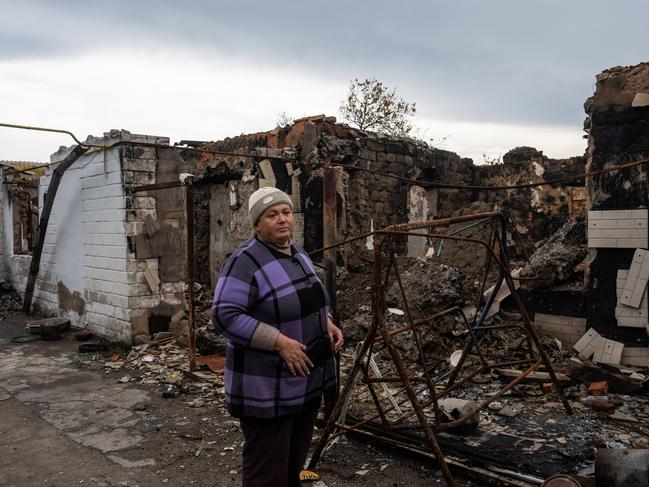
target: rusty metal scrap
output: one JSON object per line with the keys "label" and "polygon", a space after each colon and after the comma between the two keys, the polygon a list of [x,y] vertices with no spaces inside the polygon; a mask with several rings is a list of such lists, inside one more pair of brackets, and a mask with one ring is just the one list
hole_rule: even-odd
{"label": "rusty metal scrap", "polygon": [[[374,232],[374,269],[372,305],[372,322],[344,384],[339,398],[329,418],[314,452],[309,466],[314,469],[329,441],[340,434],[358,433],[372,436],[395,446],[405,445],[432,453],[448,485],[456,485],[434,434],[461,426],[514,387],[527,376],[544,364],[567,413],[572,414],[571,406],[563,395],[561,386],[518,294],[510,271],[506,243],[507,227],[504,217],[496,211],[435,220],[390,226]],[[430,237],[434,237],[473,243],[486,252],[485,277],[476,304],[476,315],[469,317],[457,306],[424,318],[416,318],[409,303],[394,251],[390,246],[399,236]],[[427,362],[421,339],[421,326],[442,317],[457,314],[468,333],[458,365],[450,372],[435,376],[435,366]],[[460,417],[451,421],[440,412],[439,401],[465,385],[475,377],[498,367],[524,364],[528,367],[497,392],[481,401]],[[527,359],[517,361],[507,357],[490,357],[488,352],[481,348],[481,339],[495,329],[511,328],[520,330],[527,341]],[[485,326],[484,321],[499,289],[503,285],[508,287],[520,315],[520,323]],[[357,376],[362,378],[362,386],[367,387],[376,411],[370,418],[358,418],[351,425],[339,420],[355,387]],[[462,222],[471,222],[479,220],[492,224],[494,228],[493,236],[487,242],[454,235],[443,235],[417,231]],[[386,320],[386,289],[391,278],[396,281],[403,302],[407,324],[390,328]],[[395,372],[390,374],[376,374],[370,364],[379,347],[387,351]],[[395,341],[397,336],[406,333],[411,336],[416,350],[416,364],[407,364]],[[383,405],[376,389],[377,384],[401,384],[398,394],[405,393],[407,397],[398,401],[391,395],[389,405]],[[481,301],[489,272],[493,265],[499,272],[497,283],[486,301]],[[425,441],[419,437],[416,448],[406,420],[416,417],[417,422],[415,427],[424,433]],[[470,354],[477,358],[479,364],[470,368],[464,366]],[[404,404],[412,407],[405,413],[400,409]],[[330,249],[344,244],[326,245]],[[428,419],[431,408],[433,420]]]}

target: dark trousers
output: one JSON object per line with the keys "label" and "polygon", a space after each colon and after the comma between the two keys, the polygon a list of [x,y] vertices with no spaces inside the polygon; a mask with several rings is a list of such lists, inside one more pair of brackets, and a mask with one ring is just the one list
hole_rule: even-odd
{"label": "dark trousers", "polygon": [[253,418],[249,417],[239,419],[245,442],[243,447],[242,472],[242,487],[300,487],[299,474],[304,464],[310,444],[318,409],[316,408],[298,415],[268,419]]}

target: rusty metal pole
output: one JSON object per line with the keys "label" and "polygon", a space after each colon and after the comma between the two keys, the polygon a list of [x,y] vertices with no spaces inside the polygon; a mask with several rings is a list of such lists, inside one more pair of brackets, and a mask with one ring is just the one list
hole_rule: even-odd
{"label": "rusty metal pole", "polygon": [[190,371],[196,371],[196,345],[195,341],[194,284],[195,279],[194,274],[195,259],[194,244],[194,218],[193,189],[192,185],[194,176],[189,174],[182,174],[181,179],[185,187],[186,235],[186,283],[188,291],[188,314],[189,336],[189,349]]}
{"label": "rusty metal pole", "polygon": [[[336,244],[337,236],[337,204],[336,181],[336,170],[327,162],[324,167],[323,182],[323,244],[325,248]],[[337,247],[332,247],[324,252],[323,258],[325,267],[325,285],[330,301],[330,308],[334,323],[340,327],[337,302],[336,264],[337,258]],[[333,411],[337,402],[340,385],[340,354],[337,354],[336,360],[337,368],[337,386],[334,394],[324,394],[324,410],[325,418],[329,418]]]}
{"label": "rusty metal pole", "polygon": [[[328,163],[324,165],[323,188],[323,247],[329,247],[336,243],[337,216],[336,175],[335,168]],[[330,248],[324,252],[324,264],[326,269],[325,278],[325,284],[331,303],[331,311],[336,322],[338,317],[337,313],[336,284],[336,258],[337,248]]]}
{"label": "rusty metal pole", "polygon": [[[373,297],[373,314],[374,326],[380,331],[398,373],[401,377],[405,391],[412,405],[425,436],[448,487],[456,487],[457,485],[450,471],[425,414],[411,380],[411,376],[400,355],[386,326],[386,307],[385,296],[386,292],[382,277],[382,266],[383,246],[385,242],[385,234],[374,234],[374,264],[375,262]],[[431,390],[431,394],[435,394],[435,390]]]}

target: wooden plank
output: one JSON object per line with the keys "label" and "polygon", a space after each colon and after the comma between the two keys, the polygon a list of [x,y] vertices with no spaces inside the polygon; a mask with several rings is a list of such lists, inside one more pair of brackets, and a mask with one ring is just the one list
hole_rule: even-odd
{"label": "wooden plank", "polygon": [[[550,373],[544,372],[531,372],[520,382],[546,383],[551,381]],[[497,368],[493,370],[501,377],[509,379],[513,379],[519,376],[524,371],[514,369]],[[556,375],[560,385],[568,384],[573,382],[573,380],[565,374],[556,372]]]}
{"label": "wooden plank", "polygon": [[154,263],[150,261],[147,262],[147,266],[144,271],[144,276],[150,289],[156,294],[159,290],[160,280],[157,271],[154,267]]}

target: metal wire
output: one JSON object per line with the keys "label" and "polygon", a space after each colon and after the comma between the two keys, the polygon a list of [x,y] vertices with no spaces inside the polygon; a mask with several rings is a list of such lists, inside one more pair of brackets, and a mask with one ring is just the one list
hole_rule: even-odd
{"label": "metal wire", "polygon": [[[331,165],[357,171],[362,171],[401,181],[410,185],[431,188],[467,191],[492,191],[529,188],[553,185],[559,185],[588,177],[592,177],[639,166],[649,163],[649,159],[642,159],[636,161],[595,171],[583,173],[558,179],[533,183],[493,186],[469,185],[461,185],[424,181],[418,181],[388,173],[343,163],[332,162]],[[149,143],[130,141],[122,141],[109,145],[86,144],[81,142],[72,132],[62,129],[48,128],[4,123],[0,123],[0,127],[61,133],[69,135],[82,147],[92,147],[107,150],[120,146],[130,146],[177,150],[204,154],[259,159],[271,159],[300,163],[298,159],[279,156],[247,154],[207,149],[200,149],[187,147],[173,146],[167,144]],[[356,155],[355,159],[373,162],[371,159]],[[325,165],[321,164],[311,164],[316,167]]]}

